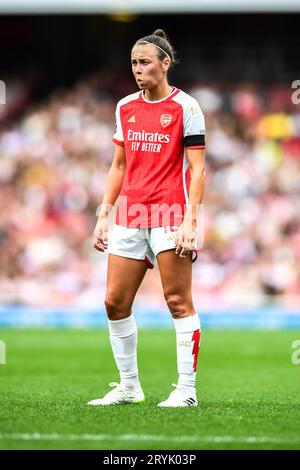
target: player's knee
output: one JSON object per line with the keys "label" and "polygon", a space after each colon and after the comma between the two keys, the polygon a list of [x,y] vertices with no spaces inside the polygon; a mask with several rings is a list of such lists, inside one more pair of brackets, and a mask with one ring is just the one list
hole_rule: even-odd
{"label": "player's knee", "polygon": [[185,304],[184,300],[181,295],[177,294],[167,294],[169,295],[165,295],[165,297],[169,310],[173,317],[175,317],[180,318],[181,316],[185,316],[185,310],[186,312]]}
{"label": "player's knee", "polygon": [[130,307],[126,307],[126,306],[118,296],[111,295],[107,295],[104,301],[105,306],[108,318],[111,320],[118,320],[127,317],[130,311]]}

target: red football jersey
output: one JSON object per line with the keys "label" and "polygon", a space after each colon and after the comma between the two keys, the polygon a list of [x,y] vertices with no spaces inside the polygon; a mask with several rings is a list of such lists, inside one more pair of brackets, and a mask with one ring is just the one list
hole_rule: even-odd
{"label": "red football jersey", "polygon": [[143,228],[165,226],[178,226],[182,223],[187,204],[190,179],[190,173],[185,149],[190,147],[197,148],[204,148],[205,123],[203,114],[197,101],[191,96],[174,86],[171,94],[161,100],[151,101],[145,99],[143,91],[139,91],[124,98],[118,102],[116,110],[116,131],[113,137],[114,142],[125,147],[126,169],[120,196],[116,217],[117,224],[133,228]]}

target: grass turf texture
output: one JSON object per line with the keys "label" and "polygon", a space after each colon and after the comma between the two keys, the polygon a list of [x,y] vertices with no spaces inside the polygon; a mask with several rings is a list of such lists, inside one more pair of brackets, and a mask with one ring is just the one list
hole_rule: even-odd
{"label": "grass turf texture", "polygon": [[[162,409],[156,406],[158,402],[166,398],[172,389],[171,383],[177,381],[175,346],[175,333],[169,330],[139,331],[139,358],[140,378],[146,397],[145,405],[128,405],[104,407],[87,407],[86,401],[101,396],[109,390],[108,383],[118,378],[106,331],[84,330],[16,330],[2,329],[0,333],[0,339],[6,342],[7,365],[0,365],[0,449],[252,449],[300,449],[300,365],[292,365],[291,358],[293,341],[300,338],[300,331],[204,331],[200,351],[198,369],[198,408]],[[32,433],[41,433],[34,440]]]}

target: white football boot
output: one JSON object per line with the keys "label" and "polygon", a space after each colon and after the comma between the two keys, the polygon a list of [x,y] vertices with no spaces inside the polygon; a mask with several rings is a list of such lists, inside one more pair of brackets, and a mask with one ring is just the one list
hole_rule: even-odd
{"label": "white football boot", "polygon": [[120,384],[116,383],[117,382],[113,382],[108,385],[115,388],[106,394],[103,398],[92,400],[87,403],[88,405],[97,406],[115,405],[126,404],[137,404],[144,403],[145,399],[144,394],[141,388],[137,390],[126,388]]}
{"label": "white football boot", "polygon": [[168,399],[158,404],[157,406],[162,407],[183,407],[194,406],[192,407],[198,406],[197,398],[195,389],[192,389],[175,384],[171,384],[176,388],[171,393],[168,398]]}

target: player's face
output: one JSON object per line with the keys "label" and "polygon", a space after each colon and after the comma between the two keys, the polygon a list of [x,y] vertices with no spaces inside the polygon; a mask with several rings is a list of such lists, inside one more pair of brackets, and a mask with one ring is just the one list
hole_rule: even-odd
{"label": "player's face", "polygon": [[150,44],[146,44],[144,45],[139,45],[135,46],[132,50],[131,57],[132,71],[138,85],[140,89],[150,89],[156,87],[161,81],[165,79],[166,75],[169,65],[169,61],[167,58],[162,61],[158,58],[156,49],[154,45]]}

